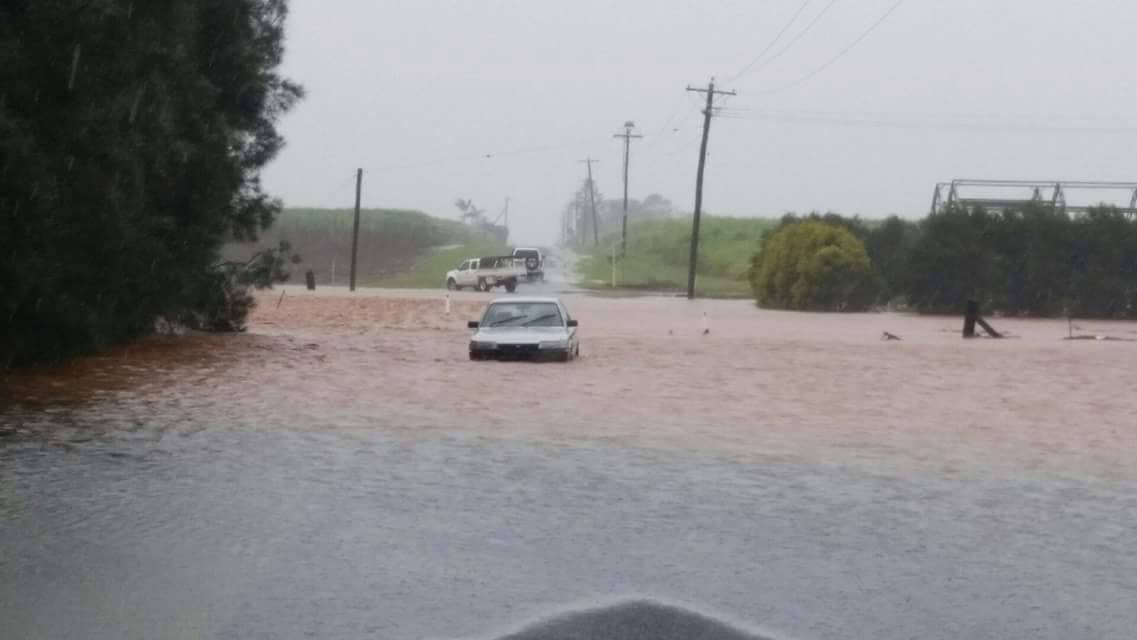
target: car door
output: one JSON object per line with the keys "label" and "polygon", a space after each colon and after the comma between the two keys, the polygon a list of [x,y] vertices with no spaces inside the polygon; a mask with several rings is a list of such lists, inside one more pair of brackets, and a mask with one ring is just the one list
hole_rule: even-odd
{"label": "car door", "polygon": [[575,347],[578,343],[576,327],[568,327],[569,321],[573,319],[566,306],[562,303],[558,303],[561,313],[563,322],[565,323],[566,330],[569,337],[570,349],[575,351]]}
{"label": "car door", "polygon": [[466,287],[475,286],[477,283],[477,279],[478,259],[466,261],[466,270],[459,272],[459,284]]}

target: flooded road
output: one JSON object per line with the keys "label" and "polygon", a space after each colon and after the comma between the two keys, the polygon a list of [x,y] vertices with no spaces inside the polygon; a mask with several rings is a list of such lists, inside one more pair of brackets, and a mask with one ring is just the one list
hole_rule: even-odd
{"label": "flooded road", "polygon": [[[757,634],[798,639],[1131,638],[1137,625],[1137,406],[1132,383],[1137,343],[1065,342],[1066,322],[995,320],[1014,340],[962,342],[958,320],[879,314],[841,316],[764,312],[745,302],[566,297],[581,325],[583,358],[572,365],[468,362],[464,321],[475,318],[488,297],[456,294],[448,317],[439,292],[307,292],[292,288],[264,297],[247,335],[155,339],[59,369],[6,375],[0,394],[0,638],[499,638],[553,614],[644,597],[673,603]],[[682,627],[695,617],[640,605],[615,611],[672,617],[675,627],[627,637],[667,637],[666,630],[703,628],[708,638],[739,637],[717,627]],[[1084,322],[1079,331],[1133,338],[1137,325]],[[881,331],[899,334],[903,342],[881,342]],[[520,637],[571,637],[563,630]]]}

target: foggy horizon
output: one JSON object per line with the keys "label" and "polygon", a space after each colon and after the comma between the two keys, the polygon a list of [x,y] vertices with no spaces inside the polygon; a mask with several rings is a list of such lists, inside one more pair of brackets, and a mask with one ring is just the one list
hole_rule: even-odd
{"label": "foggy horizon", "polygon": [[1063,180],[1133,180],[1137,121],[1123,110],[1137,99],[1137,87],[1122,81],[1135,49],[1128,32],[1137,21],[1137,5],[1111,0],[1080,6],[1056,1],[931,3],[925,0],[845,2],[831,0],[693,3],[628,0],[616,6],[597,0],[568,5],[542,2],[390,1],[378,6],[357,0],[328,3],[292,1],[283,74],[305,85],[308,96],[281,123],[288,146],[264,174],[265,186],[289,206],[348,207],[352,203],[354,170],[364,168],[363,206],[419,209],[437,217],[456,218],[455,198],[470,198],[493,217],[509,197],[512,240],[549,243],[557,236],[561,211],[585,177],[584,157],[594,157],[596,186],[607,199],[621,197],[622,142],[611,137],[630,119],[646,137],[632,143],[629,192],[634,199],[658,192],[684,213],[692,210],[703,97],[685,87],[705,86],[710,77],[739,96],[715,102],[725,108],[712,122],[703,210],[716,215],[776,217],[788,212],[834,211],[849,215],[918,217],[927,213],[935,183],[960,178]]}

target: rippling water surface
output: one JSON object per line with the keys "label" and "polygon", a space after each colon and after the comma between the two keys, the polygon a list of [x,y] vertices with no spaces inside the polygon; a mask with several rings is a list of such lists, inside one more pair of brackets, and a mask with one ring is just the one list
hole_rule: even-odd
{"label": "rippling water surface", "polygon": [[[1066,323],[998,320],[1017,339],[962,342],[956,320],[885,315],[823,316],[762,312],[745,303],[567,298],[582,327],[585,358],[571,365],[469,363],[464,322],[485,304],[478,295],[458,296],[448,317],[437,294],[317,295],[291,290],[282,303],[266,297],[248,334],[155,339],[57,369],[6,375],[0,390],[0,637],[23,638],[594,638],[860,638],[1132,638],[1137,625],[1137,401],[1132,390],[1137,344],[1063,341]],[[1131,337],[1134,325],[1087,323],[1081,331]],[[702,312],[709,312],[711,335],[701,336]],[[880,342],[884,330],[903,336],[903,342]]]}

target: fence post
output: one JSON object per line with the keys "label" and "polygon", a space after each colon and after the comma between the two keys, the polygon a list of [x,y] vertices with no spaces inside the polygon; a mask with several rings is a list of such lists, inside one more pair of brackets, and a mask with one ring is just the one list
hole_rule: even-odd
{"label": "fence post", "polygon": [[979,313],[979,305],[977,301],[968,299],[966,307],[963,331],[961,335],[965,338],[971,338],[975,337],[975,329]]}

